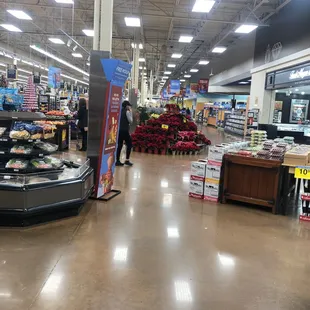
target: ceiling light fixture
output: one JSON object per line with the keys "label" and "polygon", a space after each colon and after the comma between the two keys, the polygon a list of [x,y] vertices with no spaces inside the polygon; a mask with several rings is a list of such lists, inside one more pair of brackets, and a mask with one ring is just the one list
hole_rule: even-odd
{"label": "ceiling light fixture", "polygon": [[51,58],[64,65],[70,68],[87,76],[89,76],[89,73],[73,65],[62,59],[61,59],[54,55],[34,45],[30,45],[30,49],[31,48],[44,55]]}
{"label": "ceiling light fixture", "polygon": [[31,66],[33,66],[33,63],[25,60],[21,60],[21,62]]}
{"label": "ceiling light fixture", "polygon": [[196,73],[200,70],[197,69],[191,69],[190,72]]}
{"label": "ceiling light fixture", "polygon": [[169,71],[165,71],[164,73],[165,75],[169,75],[173,72]]}
{"label": "ceiling light fixture", "polygon": [[145,62],[146,61],[145,58],[139,58],[139,62]]}
{"label": "ceiling light fixture", "polygon": [[32,74],[32,72],[19,68],[18,67],[18,71],[23,72],[28,74]]}
{"label": "ceiling light fixture", "polygon": [[180,82],[185,82],[187,80],[183,79],[180,79]]}
{"label": "ceiling light fixture", "polygon": [[24,20],[32,20],[32,18],[27,14],[23,11],[21,10],[7,10],[8,13],[19,19]]}
{"label": "ceiling light fixture", "polygon": [[251,32],[257,28],[259,26],[255,25],[244,24],[242,25],[235,30],[235,33],[238,33],[247,34]]}
{"label": "ceiling light fixture", "polygon": [[190,78],[192,76],[190,75],[184,75],[184,78]]}
{"label": "ceiling light fixture", "polygon": [[129,27],[141,27],[141,23],[140,18],[134,17],[126,17],[124,18],[126,26]]}
{"label": "ceiling light fixture", "polygon": [[182,43],[191,43],[192,39],[193,41],[193,36],[187,36],[181,35],[179,39],[179,42]]}
{"label": "ceiling light fixture", "polygon": [[13,59],[13,56],[10,55],[5,53],[4,56],[8,58]]}
{"label": "ceiling light fixture", "polygon": [[241,82],[238,83],[240,84],[249,84],[249,82],[243,81]]}
{"label": "ceiling light fixture", "polygon": [[[137,44],[133,43],[131,43],[131,47],[134,48],[138,47],[137,46]],[[143,49],[143,44],[140,43],[139,45],[139,49]]]}
{"label": "ceiling light fixture", "polygon": [[87,62],[86,65],[89,66],[90,66],[90,62]]}
{"label": "ceiling light fixture", "polygon": [[94,30],[90,29],[83,29],[82,31],[85,35],[90,37],[94,37]]}
{"label": "ceiling light fixture", "polygon": [[226,51],[228,49],[226,47],[222,47],[218,46],[220,47],[216,47],[211,51],[214,53],[222,53]]}
{"label": "ceiling light fixture", "polygon": [[301,95],[305,95],[305,92],[301,92]]}
{"label": "ceiling light fixture", "polygon": [[174,58],[178,58],[178,59],[182,57],[182,54],[177,53],[173,53],[171,57]]}
{"label": "ceiling light fixture", "polygon": [[83,58],[83,55],[79,53],[72,53],[72,56],[76,58]]}
{"label": "ceiling light fixture", "polygon": [[49,42],[50,41],[55,44],[64,44],[66,43],[62,40],[58,38],[49,38]]}
{"label": "ceiling light fixture", "polygon": [[168,64],[167,67],[171,68],[175,68],[177,66],[174,64]]}
{"label": "ceiling light fixture", "polygon": [[192,12],[205,13],[209,13],[214,5],[215,3],[215,1],[213,0],[196,0],[196,1],[193,7]]}
{"label": "ceiling light fixture", "polygon": [[63,4],[74,4],[74,1],[72,0],[55,0],[56,3]]}
{"label": "ceiling light fixture", "polygon": [[0,66],[7,67],[7,65],[2,63],[0,63]]}
{"label": "ceiling light fixture", "polygon": [[163,75],[162,80],[166,80],[170,78],[166,76],[164,76]]}
{"label": "ceiling light fixture", "polygon": [[207,60],[200,60],[199,63],[199,65],[208,65],[210,62]]}
{"label": "ceiling light fixture", "polygon": [[9,31],[14,32],[22,32],[22,30],[13,25],[9,24],[1,24],[0,26]]}

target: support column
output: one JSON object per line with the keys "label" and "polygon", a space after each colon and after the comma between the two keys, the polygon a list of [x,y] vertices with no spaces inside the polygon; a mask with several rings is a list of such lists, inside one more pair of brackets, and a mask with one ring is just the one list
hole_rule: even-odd
{"label": "support column", "polygon": [[100,50],[112,52],[112,41],[113,19],[113,0],[101,0],[101,15],[100,36]]}
{"label": "support column", "polygon": [[152,101],[153,95],[153,87],[154,81],[153,76],[153,72],[151,69],[150,76],[150,101]]}
{"label": "support column", "polygon": [[94,29],[93,46],[93,50],[99,50],[100,29],[100,18],[101,0],[94,0]]}
{"label": "support column", "polygon": [[135,43],[134,53],[133,66],[133,79],[134,83],[133,84],[133,88],[138,88],[139,82],[139,65],[140,51],[137,43]]}

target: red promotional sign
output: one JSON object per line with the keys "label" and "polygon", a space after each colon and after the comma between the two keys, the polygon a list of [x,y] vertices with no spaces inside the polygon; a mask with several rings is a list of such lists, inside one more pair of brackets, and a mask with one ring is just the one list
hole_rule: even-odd
{"label": "red promotional sign", "polygon": [[208,92],[209,80],[210,79],[201,79],[200,81],[199,79],[198,86],[198,92],[201,94],[206,94]]}

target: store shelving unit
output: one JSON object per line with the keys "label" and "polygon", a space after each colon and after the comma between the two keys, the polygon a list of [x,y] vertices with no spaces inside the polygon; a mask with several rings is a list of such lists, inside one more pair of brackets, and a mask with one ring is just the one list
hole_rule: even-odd
{"label": "store shelving unit", "polygon": [[242,136],[244,136],[245,125],[246,119],[244,115],[235,113],[231,113],[231,114],[227,116],[227,118],[225,122],[225,132],[230,133],[236,134]]}
{"label": "store shelving unit", "polygon": [[23,145],[31,145],[39,140],[28,139],[22,140],[14,139],[10,138],[9,133],[12,126],[16,121],[28,122],[45,119],[45,115],[41,113],[21,112],[0,112],[0,127],[6,126],[7,130],[0,140],[0,226],[25,226],[78,214],[81,207],[91,194],[94,186],[93,175],[93,170],[90,166],[89,160],[64,153],[55,155],[63,163],[56,168],[38,169],[29,164],[24,168],[15,167],[7,168],[6,163],[13,158],[19,160],[30,160],[36,158],[41,159],[50,153],[35,149],[29,154],[13,154],[9,151],[17,143]]}

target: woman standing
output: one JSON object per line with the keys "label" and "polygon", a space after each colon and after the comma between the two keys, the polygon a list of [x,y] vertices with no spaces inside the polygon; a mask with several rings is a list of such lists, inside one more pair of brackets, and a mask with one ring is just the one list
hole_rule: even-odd
{"label": "woman standing", "polygon": [[79,101],[79,107],[77,119],[78,119],[78,128],[80,129],[82,136],[82,148],[79,150],[82,151],[87,151],[87,143],[88,123],[88,113],[86,99],[82,98]]}

